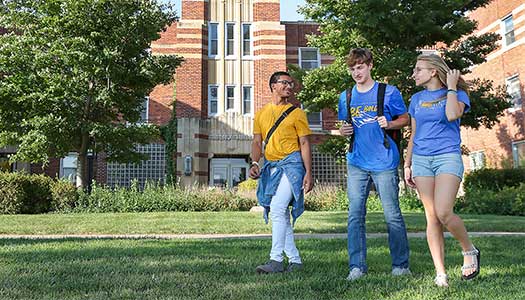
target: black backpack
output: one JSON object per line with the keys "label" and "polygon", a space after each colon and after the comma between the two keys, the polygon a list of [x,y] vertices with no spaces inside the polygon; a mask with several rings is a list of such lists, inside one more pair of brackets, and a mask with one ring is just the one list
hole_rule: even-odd
{"label": "black backpack", "polygon": [[[387,149],[390,148],[390,143],[387,137],[389,135],[397,146],[399,153],[400,151],[400,144],[402,137],[401,129],[395,129],[387,130],[382,128],[384,138],[383,140],[383,144]],[[379,83],[378,87],[377,100],[377,117],[384,116],[384,101],[386,89],[386,83]],[[348,116],[347,120],[349,124],[352,124],[351,107],[351,90],[350,88],[346,90],[346,96],[347,114]],[[355,134],[350,135],[350,142],[348,152],[352,152],[353,150],[354,138]],[[393,116],[393,120],[397,119],[397,116]]]}

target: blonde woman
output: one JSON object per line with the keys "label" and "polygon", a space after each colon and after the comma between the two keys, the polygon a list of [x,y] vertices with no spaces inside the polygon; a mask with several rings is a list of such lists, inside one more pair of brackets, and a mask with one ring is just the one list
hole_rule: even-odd
{"label": "blonde woman", "polygon": [[409,108],[411,119],[412,134],[409,141],[405,166],[405,180],[408,186],[416,188],[424,206],[427,224],[427,240],[436,271],[435,284],[439,286],[448,286],[448,279],[445,268],[444,259],[444,246],[443,225],[451,233],[461,246],[464,259],[462,270],[462,278],[467,281],[479,275],[480,259],[480,251],[474,246],[470,240],[462,219],[453,212],[453,208],[464,170],[460,148],[461,141],[460,134],[460,117],[470,109],[467,83],[461,78],[459,70],[451,70],[440,56],[433,54],[419,55],[412,76],[418,86],[422,86],[426,89],[412,96]]}

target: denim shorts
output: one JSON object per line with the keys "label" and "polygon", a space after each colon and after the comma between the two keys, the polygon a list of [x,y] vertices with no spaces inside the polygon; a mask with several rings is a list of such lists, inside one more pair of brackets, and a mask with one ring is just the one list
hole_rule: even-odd
{"label": "denim shorts", "polygon": [[462,158],[460,153],[447,153],[433,156],[424,156],[413,154],[412,159],[412,176],[415,177],[423,176],[430,177],[434,177],[440,174],[451,174],[456,176],[460,178],[460,181],[463,177],[464,169]]}

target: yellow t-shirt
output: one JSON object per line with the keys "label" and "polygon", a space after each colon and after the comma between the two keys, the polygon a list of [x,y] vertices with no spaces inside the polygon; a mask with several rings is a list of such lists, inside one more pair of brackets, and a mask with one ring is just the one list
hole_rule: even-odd
{"label": "yellow t-shirt", "polygon": [[[300,109],[295,109],[285,118],[273,133],[265,149],[265,159],[272,161],[280,160],[292,153],[300,150],[299,142],[298,138],[312,134],[304,111]],[[292,104],[276,105],[270,102],[255,114],[253,134],[262,134],[262,140],[264,141],[267,134],[276,121]]]}

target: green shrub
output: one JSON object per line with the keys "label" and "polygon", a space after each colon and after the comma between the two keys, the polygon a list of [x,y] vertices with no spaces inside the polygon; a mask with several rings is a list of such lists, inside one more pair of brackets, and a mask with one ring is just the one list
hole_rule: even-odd
{"label": "green shrub", "polygon": [[525,183],[522,183],[517,186],[507,186],[498,191],[487,189],[469,189],[465,194],[456,204],[456,209],[461,212],[465,213],[482,214],[516,215],[523,216],[525,215]]}
{"label": "green shrub", "polygon": [[[48,212],[50,208],[52,197],[51,193],[52,179],[42,174],[39,175],[22,173],[0,173],[0,186],[5,186],[2,195],[6,196],[0,202],[3,206],[0,211],[8,211],[12,213],[35,214]],[[5,191],[5,189],[15,189],[10,191]]]}
{"label": "green shrub", "polygon": [[523,182],[525,182],[525,168],[519,168],[515,169],[482,169],[474,171],[466,175],[463,186],[466,193],[469,191],[479,189],[497,191],[501,190],[505,187],[514,187],[518,186]]}
{"label": "green shrub", "polygon": [[56,211],[71,211],[74,207],[78,199],[79,195],[76,188],[74,184],[67,180],[57,180],[52,183],[51,188],[52,201],[51,202],[51,210]]}

